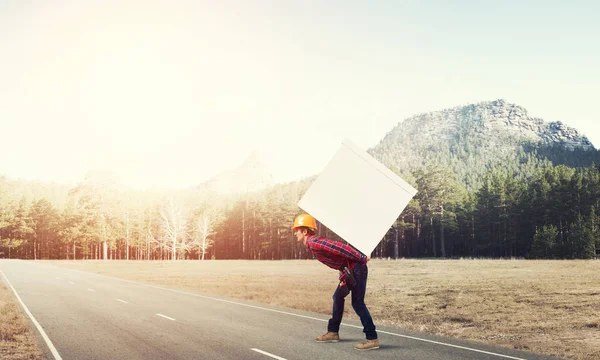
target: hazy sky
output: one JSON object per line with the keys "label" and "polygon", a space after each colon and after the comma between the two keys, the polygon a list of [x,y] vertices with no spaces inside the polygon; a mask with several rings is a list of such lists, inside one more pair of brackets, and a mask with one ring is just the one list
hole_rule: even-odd
{"label": "hazy sky", "polygon": [[79,1],[75,2],[4,0],[0,1],[0,173],[13,178],[41,179],[67,183],[79,182],[90,169],[113,169],[125,184],[141,189],[149,186],[176,187],[196,184],[223,170],[237,166],[255,147],[271,154],[276,180],[286,181],[316,174],[325,166],[346,137],[365,149],[373,146],[400,121],[416,113],[501,98],[525,107],[533,115],[552,121],[559,120],[581,131],[600,148],[600,108],[597,97],[600,92],[600,1],[463,1],[454,6],[445,1],[241,1]]}

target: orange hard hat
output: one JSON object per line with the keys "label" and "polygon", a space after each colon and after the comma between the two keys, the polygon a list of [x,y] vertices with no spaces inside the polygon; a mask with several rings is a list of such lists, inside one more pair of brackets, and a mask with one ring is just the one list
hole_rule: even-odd
{"label": "orange hard hat", "polygon": [[312,229],[317,230],[316,220],[310,215],[308,214],[302,214],[300,215],[299,215],[295,218],[294,223],[291,229],[294,230],[299,227],[307,227]]}

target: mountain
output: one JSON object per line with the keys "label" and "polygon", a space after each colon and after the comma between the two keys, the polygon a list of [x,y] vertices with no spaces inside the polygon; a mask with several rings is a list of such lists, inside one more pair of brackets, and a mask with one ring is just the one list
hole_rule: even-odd
{"label": "mountain", "polygon": [[[577,130],[561,122],[547,122],[540,118],[530,116],[525,108],[501,99],[414,115],[400,122],[375,146],[366,151],[377,159],[400,174],[409,182],[413,171],[433,163],[446,165],[459,176],[468,189],[478,188],[486,175],[495,167],[509,168],[517,178],[531,177],[541,166],[563,164],[573,167],[587,167],[593,163],[600,164],[600,153],[587,138]],[[269,163],[261,151],[256,150],[239,166],[221,173],[194,188],[201,192],[210,192],[224,195],[258,191],[275,184]]]}
{"label": "mountain", "polygon": [[563,164],[571,166],[589,166],[593,161],[600,165],[600,154],[589,140],[577,130],[560,122],[547,122],[542,119],[530,116],[525,108],[501,99],[415,115],[402,121],[385,136],[375,147],[368,149],[369,153],[387,166],[395,169],[402,174],[407,174],[430,163],[440,163],[448,166],[459,176],[468,187],[478,187],[481,183],[483,176],[494,167],[499,165],[512,167],[515,175],[532,174],[536,169],[545,164]]}
{"label": "mountain", "polygon": [[238,166],[232,169],[227,170],[213,177],[197,186],[196,190],[203,192],[210,192],[223,195],[257,191],[274,184],[271,168],[264,155],[261,151],[255,150]]}

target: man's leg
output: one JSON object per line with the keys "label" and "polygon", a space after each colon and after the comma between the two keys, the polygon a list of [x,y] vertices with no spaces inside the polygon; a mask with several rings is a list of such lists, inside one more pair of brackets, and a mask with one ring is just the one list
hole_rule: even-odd
{"label": "man's leg", "polygon": [[345,299],[340,289],[339,282],[333,295],[333,302],[332,317],[328,323],[328,332],[338,332],[341,324],[344,310],[345,303]]}
{"label": "man's leg", "polygon": [[[356,313],[360,318],[363,328],[367,340],[377,340],[378,338],[375,325],[374,324],[372,318],[368,309],[364,302],[364,300],[368,275],[368,268],[366,264],[357,264],[353,270],[357,282],[355,287],[352,292],[352,305]],[[378,342],[377,345],[368,345],[367,348],[378,348]]]}
{"label": "man's leg", "polygon": [[335,342],[339,341],[339,330],[341,323],[344,309],[345,301],[344,297],[338,285],[333,295],[333,304],[332,317],[328,323],[328,332],[325,334],[320,336],[315,339],[318,342]]}

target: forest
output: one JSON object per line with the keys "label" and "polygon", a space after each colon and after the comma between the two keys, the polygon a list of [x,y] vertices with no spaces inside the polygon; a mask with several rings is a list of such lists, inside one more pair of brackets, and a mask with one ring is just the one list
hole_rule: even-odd
{"label": "forest", "polygon": [[[72,187],[51,183],[0,178],[0,257],[25,259],[192,260],[231,259],[272,260],[313,258],[302,244],[297,242],[290,229],[294,217],[303,211],[296,205],[317,175],[290,183],[274,185],[260,191],[225,196],[196,190],[135,191],[118,187],[109,173],[89,173],[83,181]],[[448,165],[433,162],[408,173],[391,168],[420,191],[392,225],[371,256],[375,258],[482,258],[593,259],[600,246],[600,168],[594,163],[586,167],[543,162],[534,167],[522,166],[528,173],[517,177],[514,164],[492,166],[477,179],[478,187],[471,186]],[[342,241],[334,232],[320,224],[318,235]]]}

